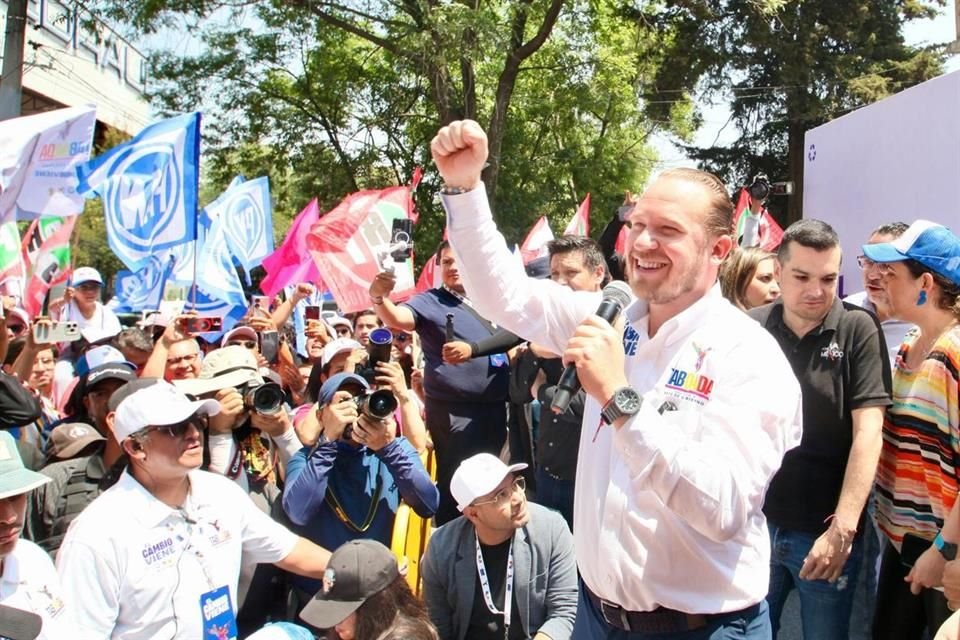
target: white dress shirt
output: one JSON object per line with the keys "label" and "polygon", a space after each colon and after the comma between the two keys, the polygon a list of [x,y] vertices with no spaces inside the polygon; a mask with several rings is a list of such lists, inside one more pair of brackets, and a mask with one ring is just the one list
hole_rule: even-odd
{"label": "white dress shirt", "polygon": [[[762,508],[765,490],[787,450],[799,444],[801,435],[801,389],[780,348],[766,330],[724,299],[717,284],[707,295],[662,326],[652,338],[647,335],[647,303],[637,300],[624,311],[629,323],[624,333],[627,379],[643,398],[642,410],[619,430],[600,424],[600,401],[588,396],[585,407],[576,479],[574,525],[578,567],[587,586],[598,596],[631,611],[649,611],[661,606],[687,612],[708,614],[735,611],[763,600],[768,590],[770,544]],[[467,291],[480,314],[523,337],[561,354],[577,325],[598,308],[600,293],[576,292],[552,282],[528,279],[511,255],[492,218],[483,188],[465,194],[444,197],[451,240]]]}
{"label": "white dress shirt", "polygon": [[159,501],[126,471],[116,485],[99,496],[72,523],[57,556],[57,565],[67,600],[71,604],[80,632],[72,637],[127,639],[169,638],[191,640],[204,637],[200,605],[201,595],[221,587],[228,587],[235,614],[237,605],[237,590],[242,554],[256,562],[273,563],[285,558],[293,549],[298,537],[262,513],[234,482],[217,474],[197,470],[189,473],[191,488],[184,507],[176,510]]}

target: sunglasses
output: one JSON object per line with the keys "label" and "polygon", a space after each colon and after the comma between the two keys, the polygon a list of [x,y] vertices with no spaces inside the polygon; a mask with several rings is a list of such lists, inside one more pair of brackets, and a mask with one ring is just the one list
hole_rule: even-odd
{"label": "sunglasses", "polygon": [[166,433],[169,437],[178,439],[182,438],[187,434],[191,427],[195,428],[199,431],[207,430],[208,420],[206,416],[193,416],[181,422],[171,425],[150,426],[148,430],[152,432],[161,432]]}
{"label": "sunglasses", "polygon": [[258,348],[257,342],[248,340],[246,341],[233,341],[229,342],[227,346],[241,346],[247,349],[252,350]]}

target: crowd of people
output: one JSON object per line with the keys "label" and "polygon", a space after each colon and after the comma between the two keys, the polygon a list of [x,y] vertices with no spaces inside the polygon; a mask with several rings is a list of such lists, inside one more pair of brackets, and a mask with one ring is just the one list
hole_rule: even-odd
{"label": "crowd of people", "polygon": [[[151,314],[126,327],[102,300],[103,278],[91,267],[77,268],[62,299],[50,301],[50,317],[32,318],[6,297],[0,331],[0,638],[492,639],[776,638],[788,593],[798,592],[804,638],[848,639],[857,581],[865,576],[873,638],[960,640],[960,587],[958,482],[960,447],[960,237],[929,221],[884,224],[863,242],[863,292],[839,299],[840,239],[828,223],[808,218],[788,227],[776,253],[736,244],[728,190],[712,174],[690,169],[666,170],[619,211],[598,241],[567,235],[548,243],[547,255],[524,266],[512,256],[493,219],[480,177],[486,158],[486,135],[468,120],[443,127],[430,146],[441,177],[449,237],[435,254],[441,284],[402,302],[390,299],[397,279],[386,269],[370,283],[370,309],[351,314],[316,313],[320,295],[309,282],[292,285],[278,301],[255,298],[241,323],[221,334],[195,314]],[[390,549],[402,505],[433,525],[422,557],[399,557]],[[621,303],[610,281],[626,280],[633,300]],[[628,226],[626,253],[615,255],[612,239]]]}

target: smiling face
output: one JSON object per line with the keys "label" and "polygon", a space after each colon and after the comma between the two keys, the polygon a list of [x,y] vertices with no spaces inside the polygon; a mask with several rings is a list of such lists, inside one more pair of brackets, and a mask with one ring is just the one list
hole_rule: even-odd
{"label": "smiling face", "polygon": [[707,217],[711,206],[710,195],[705,186],[693,181],[677,177],[659,178],[643,195],[629,216],[631,226],[627,239],[626,274],[636,296],[649,302],[652,310],[656,306],[666,311],[665,317],[670,317],[688,307],[705,294],[715,284],[719,267],[732,245],[729,235],[711,235],[706,228]]}

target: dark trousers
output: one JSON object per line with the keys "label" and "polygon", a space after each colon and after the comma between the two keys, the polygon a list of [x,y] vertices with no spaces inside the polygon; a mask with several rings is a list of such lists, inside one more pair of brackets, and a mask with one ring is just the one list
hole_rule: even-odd
{"label": "dark trousers", "polygon": [[910,590],[910,584],[904,581],[910,570],[901,563],[899,552],[890,544],[886,544],[877,586],[876,606],[873,624],[873,640],[920,640],[925,637],[924,630],[928,628],[931,638],[951,614],[944,594],[934,589],[923,589],[919,595],[913,595]]}
{"label": "dark trousers", "polygon": [[536,469],[536,487],[535,502],[550,509],[557,511],[563,516],[571,530],[573,530],[573,510],[575,482],[571,480],[566,480],[556,477],[542,469]]}
{"label": "dark trousers", "polygon": [[437,527],[456,518],[460,513],[449,491],[451,477],[463,460],[483,451],[498,456],[506,439],[506,402],[485,403],[445,402],[427,398],[425,405],[426,425],[432,439],[437,461],[437,484],[440,495],[440,502],[436,517]]}

